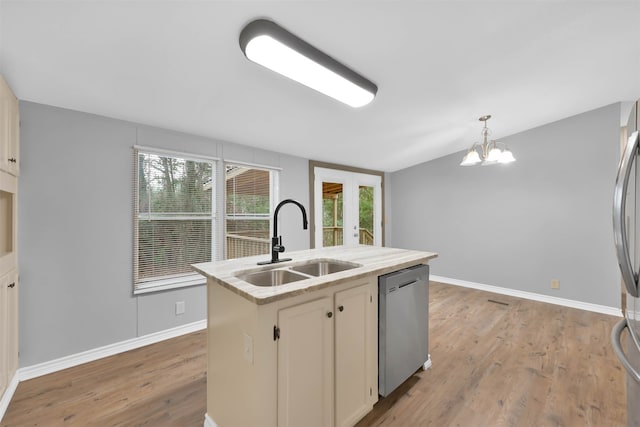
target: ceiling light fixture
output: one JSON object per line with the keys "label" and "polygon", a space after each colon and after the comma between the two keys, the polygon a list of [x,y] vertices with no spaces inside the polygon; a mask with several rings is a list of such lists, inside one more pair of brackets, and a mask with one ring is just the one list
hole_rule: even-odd
{"label": "ceiling light fixture", "polygon": [[361,107],[370,103],[374,98],[377,92],[377,86],[367,79],[273,22],[265,19],[259,19],[251,22],[244,27],[239,36],[240,47],[248,59],[326,95],[353,107]]}
{"label": "ceiling light fixture", "polygon": [[[475,142],[467,152],[460,164],[462,166],[470,166],[478,164],[486,165],[497,164],[505,164],[513,162],[516,160],[512,153],[504,143],[495,140],[489,141],[488,138],[490,131],[487,127],[487,122],[491,117],[491,115],[486,115],[479,118],[479,121],[485,122],[481,133],[483,137],[483,143]],[[477,149],[479,147],[482,151],[479,153]],[[499,148],[500,144],[503,148]]]}

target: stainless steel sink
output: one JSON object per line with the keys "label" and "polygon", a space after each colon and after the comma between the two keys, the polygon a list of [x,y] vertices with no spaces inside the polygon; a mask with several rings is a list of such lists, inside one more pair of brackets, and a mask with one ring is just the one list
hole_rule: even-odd
{"label": "stainless steel sink", "polygon": [[269,270],[239,275],[237,277],[240,279],[257,286],[277,286],[301,280],[307,279],[310,277],[285,269],[275,269],[273,270]]}
{"label": "stainless steel sink", "polygon": [[235,277],[256,286],[278,286],[298,281],[326,275],[356,268],[362,266],[359,264],[338,260],[328,259],[315,259],[288,266],[274,266],[269,269],[262,269],[258,271],[251,271],[239,272]]}
{"label": "stainless steel sink", "polygon": [[329,274],[352,269],[361,266],[357,264],[343,261],[331,260],[314,260],[303,264],[291,267],[292,270],[305,274],[313,276],[323,276]]}

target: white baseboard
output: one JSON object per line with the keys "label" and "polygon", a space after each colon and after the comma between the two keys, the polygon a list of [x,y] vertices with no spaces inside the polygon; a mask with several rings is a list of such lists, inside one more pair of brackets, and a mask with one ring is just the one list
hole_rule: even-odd
{"label": "white baseboard", "polygon": [[217,427],[217,424],[209,417],[208,413],[206,413],[203,427]]}
{"label": "white baseboard", "polygon": [[23,381],[96,360],[152,344],[168,339],[183,335],[206,328],[207,323],[206,320],[199,321],[135,338],[97,348],[30,366],[18,369],[19,377],[19,381]]}
{"label": "white baseboard", "polygon": [[19,381],[18,372],[16,372],[9,383],[7,388],[3,394],[0,400],[0,420],[2,420],[12,398],[17,388]]}
{"label": "white baseboard", "polygon": [[589,303],[546,295],[489,285],[434,275],[430,275],[429,279],[433,281],[475,289],[537,301],[574,308],[620,317],[622,317],[622,312],[620,308]]}

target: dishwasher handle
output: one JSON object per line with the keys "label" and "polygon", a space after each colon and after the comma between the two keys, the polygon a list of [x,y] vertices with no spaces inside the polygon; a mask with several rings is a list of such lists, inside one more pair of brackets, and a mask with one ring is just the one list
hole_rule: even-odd
{"label": "dishwasher handle", "polygon": [[640,374],[636,371],[627,358],[622,348],[621,341],[621,335],[624,329],[628,327],[627,320],[628,319],[624,318],[616,324],[612,330],[611,335],[611,339],[613,348],[618,358],[627,372],[630,377],[634,379],[638,383],[640,383]]}
{"label": "dishwasher handle", "polygon": [[411,285],[419,281],[417,280],[419,279],[414,279],[414,280],[407,282],[398,286],[398,288],[403,288],[403,287]]}

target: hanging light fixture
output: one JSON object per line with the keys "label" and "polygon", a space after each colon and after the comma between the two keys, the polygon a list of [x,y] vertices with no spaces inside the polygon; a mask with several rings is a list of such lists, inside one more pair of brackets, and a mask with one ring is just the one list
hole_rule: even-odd
{"label": "hanging light fixture", "polygon": [[[479,121],[485,122],[481,133],[483,137],[483,143],[477,142],[473,144],[464,157],[460,165],[463,166],[470,166],[478,164],[486,165],[495,164],[505,164],[513,162],[516,160],[512,153],[508,148],[505,143],[493,140],[489,140],[490,131],[487,126],[487,122],[491,117],[491,115],[486,115],[479,118]],[[480,153],[478,151],[479,147]]]}
{"label": "hanging light fixture", "polygon": [[270,20],[258,19],[247,24],[241,32],[239,38],[240,47],[247,58],[254,62],[317,91],[353,107],[361,107],[370,103],[377,94],[377,86],[367,79]]}

